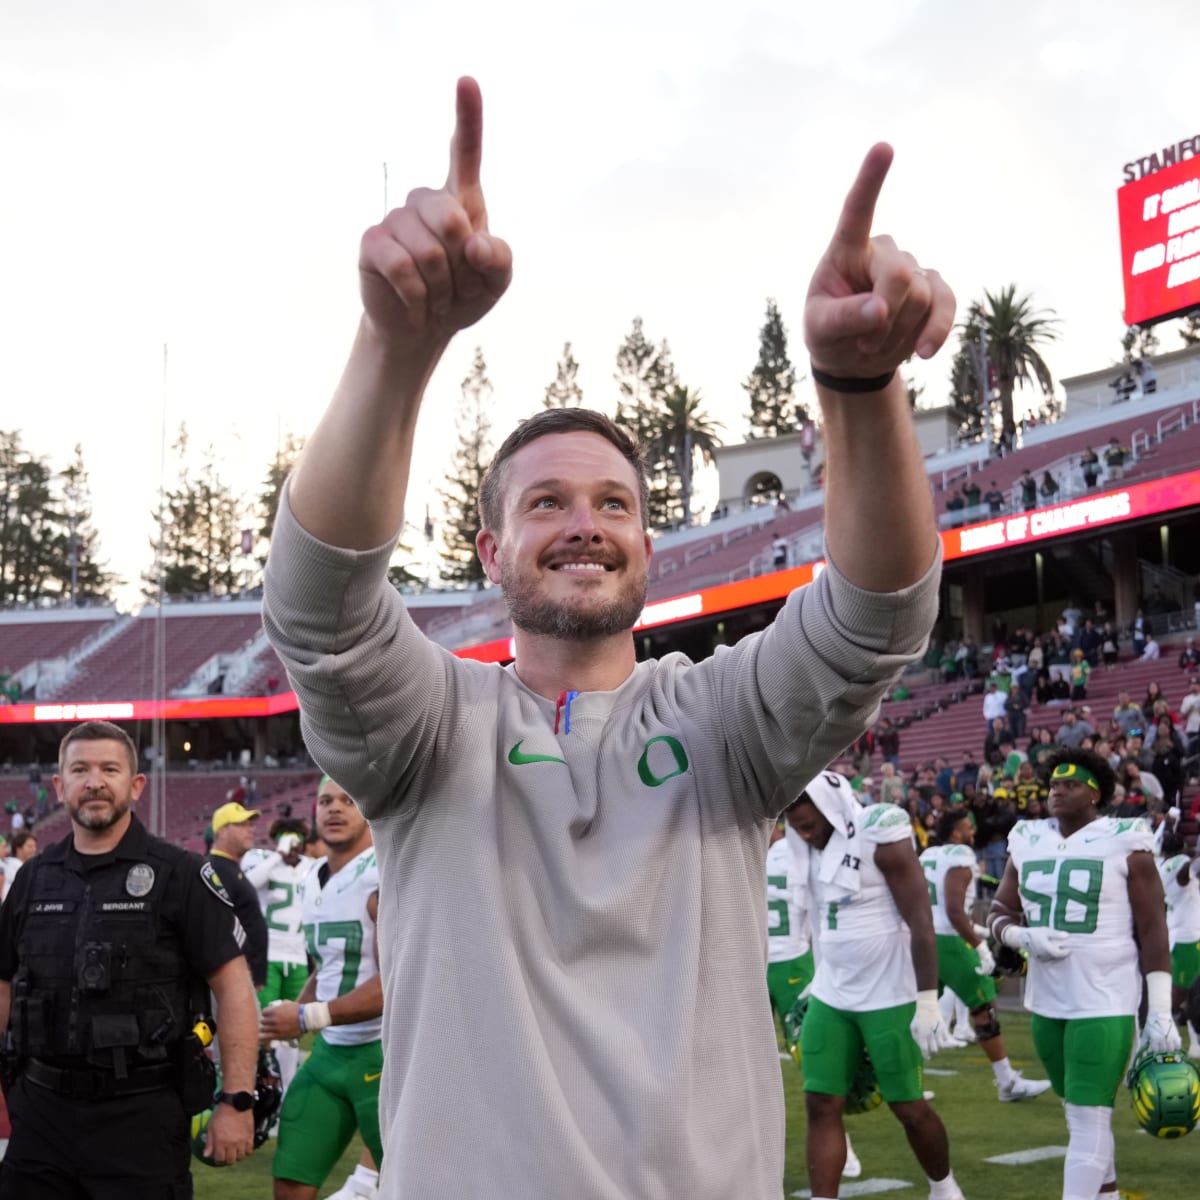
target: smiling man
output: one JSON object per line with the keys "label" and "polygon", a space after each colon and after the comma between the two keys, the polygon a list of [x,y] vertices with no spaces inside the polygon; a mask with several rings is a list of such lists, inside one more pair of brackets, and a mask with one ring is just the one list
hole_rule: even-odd
{"label": "smiling man", "polygon": [[[453,335],[482,318],[509,286],[512,251],[490,231],[480,178],[482,107],[477,85],[462,79],[446,186],[419,190],[362,239],[359,263],[364,312],[343,381],[282,497],[267,576],[264,622],[300,698],[304,737],[314,758],[354,796],[373,826],[380,869],[385,1062],[381,1104],[385,1151],[382,1190],[387,1197],[494,1196],[771,1200],[782,1195],[784,1114],[766,978],[762,875],[771,825],[808,779],[862,733],[903,666],[921,656],[936,611],[939,543],[899,365],[912,354],[933,355],[953,325],[953,298],[943,281],[870,227],[892,152],[882,144],[869,151],[811,284],[804,318],[826,436],[828,570],[791,598],[771,628],[694,665],[681,656],[637,663],[632,630],[644,602],[649,556],[645,463],[628,434],[599,413],[546,410],[521,425],[500,447],[482,490],[478,553],[513,617],[515,660],[507,669],[460,659],[421,636],[385,575],[402,525],[414,432],[424,388]],[[588,238],[562,250],[565,269],[587,275]],[[886,490],[861,484],[886,475]]]}

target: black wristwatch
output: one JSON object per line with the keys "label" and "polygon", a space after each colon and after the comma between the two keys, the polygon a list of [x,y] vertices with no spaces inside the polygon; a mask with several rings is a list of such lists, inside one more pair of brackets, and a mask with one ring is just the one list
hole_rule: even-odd
{"label": "black wristwatch", "polygon": [[246,1090],[232,1093],[222,1091],[216,1095],[215,1102],[229,1104],[238,1112],[245,1112],[252,1109],[255,1101],[255,1094]]}

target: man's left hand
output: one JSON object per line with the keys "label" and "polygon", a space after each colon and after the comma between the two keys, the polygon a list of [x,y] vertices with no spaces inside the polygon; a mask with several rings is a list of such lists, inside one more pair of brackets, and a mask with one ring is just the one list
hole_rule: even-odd
{"label": "man's left hand", "polygon": [[840,377],[872,378],[889,373],[915,353],[924,359],[934,356],[953,328],[955,305],[953,293],[935,270],[920,267],[914,256],[899,249],[890,236],[870,236],[876,203],[893,158],[892,147],[881,142],[870,149],[845,201],[834,237],[815,271],[808,292],[804,315],[805,337],[814,367]]}
{"label": "man's left hand", "polygon": [[239,1112],[227,1104],[219,1103],[215,1107],[207,1129],[205,1156],[216,1165],[228,1165],[238,1162],[253,1151],[254,1123],[252,1111]]}

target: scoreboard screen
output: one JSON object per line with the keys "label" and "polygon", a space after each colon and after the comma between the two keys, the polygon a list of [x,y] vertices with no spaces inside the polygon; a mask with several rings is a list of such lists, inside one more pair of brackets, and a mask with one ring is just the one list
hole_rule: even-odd
{"label": "scoreboard screen", "polygon": [[1117,194],[1119,215],[1126,325],[1150,324],[1200,305],[1200,157],[1192,157],[1121,186]]}

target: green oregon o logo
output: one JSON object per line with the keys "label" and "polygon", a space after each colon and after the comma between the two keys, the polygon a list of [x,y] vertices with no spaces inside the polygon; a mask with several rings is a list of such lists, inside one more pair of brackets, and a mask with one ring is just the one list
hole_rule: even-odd
{"label": "green oregon o logo", "polygon": [[[646,786],[656,787],[670,779],[682,774],[688,770],[689,764],[688,758],[682,745],[674,736],[664,735],[650,739],[646,744],[637,766],[639,777]],[[655,774],[651,769],[649,763],[649,756],[651,749],[657,743],[664,743],[669,747],[675,763],[675,769],[661,776]]]}

